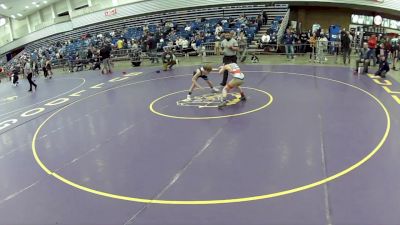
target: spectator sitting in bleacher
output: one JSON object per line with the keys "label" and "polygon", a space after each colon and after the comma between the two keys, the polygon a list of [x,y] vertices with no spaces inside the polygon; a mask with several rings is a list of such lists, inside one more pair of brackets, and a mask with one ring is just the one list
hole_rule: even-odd
{"label": "spectator sitting in bleacher", "polygon": [[192,31],[191,30],[191,26],[190,23],[187,23],[185,29],[184,30],[188,32]]}
{"label": "spectator sitting in bleacher", "polygon": [[145,23],[143,26],[143,32],[145,32],[149,31],[148,23]]}
{"label": "spectator sitting in bleacher", "polygon": [[356,67],[354,73],[358,73],[359,64],[362,63],[363,63],[363,74],[367,74],[368,72],[368,67],[370,63],[369,57],[368,53],[369,55],[368,43],[363,43],[363,47],[360,51],[359,59],[356,60]]}
{"label": "spectator sitting in bleacher", "polygon": [[247,21],[244,15],[240,15],[239,18],[236,19],[236,23],[237,22],[241,24],[248,22]]}
{"label": "spectator sitting in bleacher", "polygon": [[169,40],[175,42],[177,38],[176,33],[173,29],[169,34],[168,37]]}
{"label": "spectator sitting in bleacher", "polygon": [[264,33],[261,38],[259,46],[260,49],[265,49],[265,48],[269,43],[271,39],[270,35],[268,33]]}
{"label": "spectator sitting in bleacher", "polygon": [[219,35],[223,32],[223,28],[220,23],[218,23],[215,28],[214,36],[215,34],[215,36]]}

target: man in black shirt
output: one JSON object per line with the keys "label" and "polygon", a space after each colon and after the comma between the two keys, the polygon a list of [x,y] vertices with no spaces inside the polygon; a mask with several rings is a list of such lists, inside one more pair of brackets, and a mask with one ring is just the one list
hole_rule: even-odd
{"label": "man in black shirt", "polygon": [[265,12],[264,10],[262,14],[263,16],[263,25],[267,25],[268,17],[266,10]]}
{"label": "man in black shirt", "polygon": [[[100,52],[100,56],[103,64],[102,74],[108,73],[112,73],[111,68],[110,55],[111,57],[111,47],[109,43],[107,43],[101,48]],[[104,71],[105,69],[105,73]]]}
{"label": "man in black shirt", "polygon": [[159,62],[157,55],[157,45],[156,41],[153,36],[154,35],[150,34],[147,40],[148,55],[149,55],[151,62],[151,63],[155,63],[155,60],[158,64]]}
{"label": "man in black shirt", "polygon": [[343,61],[345,65],[347,61],[347,57],[349,60],[349,64],[350,62],[350,42],[349,32],[345,32],[347,33],[343,35],[341,41],[342,50],[343,56]]}
{"label": "man in black shirt", "polygon": [[300,36],[300,41],[301,45],[300,50],[301,53],[306,53],[306,49],[308,40],[309,38],[307,33],[306,32],[302,32]]}

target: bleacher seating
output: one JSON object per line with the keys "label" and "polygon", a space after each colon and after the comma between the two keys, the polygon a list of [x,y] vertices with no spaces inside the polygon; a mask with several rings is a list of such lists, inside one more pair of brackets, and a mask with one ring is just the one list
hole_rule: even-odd
{"label": "bleacher seating", "polygon": [[[77,39],[83,34],[88,33],[94,35],[98,33],[106,33],[118,29],[142,27],[145,21],[150,24],[149,29],[150,32],[154,32],[157,27],[153,24],[158,24],[162,18],[165,21],[171,20],[178,24],[178,27],[186,24],[187,22],[194,21],[198,18],[198,15],[209,20],[210,26],[214,25],[218,19],[231,17],[236,18],[243,13],[248,17],[254,17],[262,13],[263,10],[267,11],[269,20],[272,21],[276,16],[280,16],[286,12],[289,7],[285,4],[278,4],[274,6],[256,5],[223,6],[210,8],[204,8],[161,13],[112,21],[93,25],[88,27],[76,29],[62,34],[58,34],[29,44],[26,48],[30,50],[38,48],[48,43],[63,42],[68,39]],[[133,29],[131,35],[139,35],[141,31],[135,31]],[[182,32],[183,35],[188,35],[184,32]]]}
{"label": "bleacher seating", "polygon": [[[195,45],[210,42],[215,42],[214,30],[217,23],[221,22],[223,18],[227,19],[231,18],[236,19],[240,15],[245,15],[249,22],[253,20],[264,11],[267,11],[268,17],[268,26],[274,30],[279,29],[279,22],[284,14],[288,11],[288,5],[278,5],[273,6],[257,5],[245,5],[194,9],[170,12],[161,12],[157,14],[122,19],[94,25],[51,36],[35,42],[30,43],[25,49],[28,54],[35,49],[39,49],[49,45],[53,46],[57,43],[58,48],[63,54],[65,59],[72,54],[76,55],[79,49],[85,49],[91,44],[93,45],[94,39],[81,37],[89,34],[95,38],[98,33],[113,39],[110,40],[114,45],[118,41],[119,37],[112,37],[109,33],[118,30],[122,31],[122,37],[126,39],[133,39],[140,40],[144,34],[143,25],[148,24],[148,30],[152,33],[156,32],[161,19],[165,22],[169,21],[173,21],[176,31],[176,35],[171,38],[183,37],[190,40],[194,36],[193,31],[197,30],[207,34],[202,42]],[[224,31],[228,32],[232,30],[243,30],[247,35],[248,44],[252,42],[256,36],[258,29],[257,24],[237,22],[234,24],[223,23]],[[51,50],[47,54],[56,61],[55,51]],[[190,24],[192,33],[185,30],[186,24]],[[202,18],[201,22],[195,22]],[[168,43],[164,42],[162,47]],[[201,18],[197,17],[201,14]],[[64,43],[68,40],[68,44]]]}

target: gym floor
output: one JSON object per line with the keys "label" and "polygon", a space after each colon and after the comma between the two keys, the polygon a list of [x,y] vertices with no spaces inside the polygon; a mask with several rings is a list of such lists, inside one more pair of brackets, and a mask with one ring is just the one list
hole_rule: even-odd
{"label": "gym floor", "polygon": [[[0,224],[55,224],[222,225],[299,225],[329,224],[336,225],[399,225],[400,182],[397,178],[400,167],[399,135],[400,131],[400,86],[393,78],[377,79],[367,75],[354,75],[349,68],[328,66],[284,65],[243,65],[242,70],[246,75],[244,87],[248,98],[247,102],[239,102],[235,94],[231,95],[230,105],[219,111],[215,106],[216,95],[209,94],[208,90],[195,92],[198,101],[189,102],[185,100],[194,67],[180,66],[170,71],[157,73],[155,68],[146,67],[117,71],[112,75],[99,75],[98,71],[86,71],[65,76],[56,75],[52,80],[37,79],[38,91],[28,94],[27,80],[22,80],[18,88],[2,81],[0,90]],[[208,76],[216,86],[221,80],[221,76],[215,73]]]}

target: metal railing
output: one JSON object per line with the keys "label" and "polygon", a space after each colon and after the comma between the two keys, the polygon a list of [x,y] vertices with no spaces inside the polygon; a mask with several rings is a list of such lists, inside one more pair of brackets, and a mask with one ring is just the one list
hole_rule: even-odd
{"label": "metal railing", "polygon": [[[290,46],[286,46],[282,44],[260,43],[262,48],[250,48],[248,46],[241,46],[238,52],[238,62],[243,62],[249,59],[251,55],[260,55],[264,54],[273,55],[286,55],[288,59],[296,57],[302,56],[314,63],[323,63],[329,60],[335,63],[341,62],[341,60],[349,60],[350,64],[350,56],[357,53],[357,48],[352,48],[347,51],[343,51],[340,45],[340,42],[331,42],[317,41],[314,45],[297,43]],[[174,54],[176,57],[191,56],[201,56],[202,63],[215,63],[215,57],[210,56],[218,56],[222,57],[223,53],[222,49],[219,49],[220,44],[212,42],[213,43],[205,43],[198,47],[194,46],[184,49],[179,46],[174,46]],[[156,57],[160,58],[162,53],[158,52],[156,56],[150,54],[150,52],[143,52],[139,49],[116,49],[112,51],[112,61],[127,61],[136,62],[135,66],[146,60],[152,61]],[[101,63],[101,59],[97,60],[94,59],[98,56],[94,55],[94,58],[88,58],[84,56],[80,59],[70,60],[66,58],[62,59],[52,59],[52,68],[61,68],[68,71],[89,69],[93,69],[96,62]],[[40,71],[41,66],[38,66]]]}

